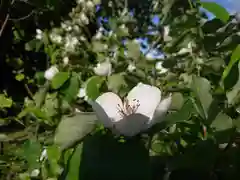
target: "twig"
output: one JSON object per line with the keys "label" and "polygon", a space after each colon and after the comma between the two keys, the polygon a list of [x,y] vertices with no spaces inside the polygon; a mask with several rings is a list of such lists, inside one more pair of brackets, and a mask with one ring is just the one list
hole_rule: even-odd
{"label": "twig", "polygon": [[8,20],[9,20],[9,15],[8,13],[1,28],[0,33],[0,37],[1,37],[6,25]]}

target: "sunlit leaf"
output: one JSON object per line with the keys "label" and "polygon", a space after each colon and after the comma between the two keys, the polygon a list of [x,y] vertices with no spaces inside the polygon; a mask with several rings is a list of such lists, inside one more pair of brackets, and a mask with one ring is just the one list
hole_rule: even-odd
{"label": "sunlit leaf", "polygon": [[212,122],[211,127],[215,129],[217,131],[221,131],[232,128],[233,127],[233,123],[231,118],[225,114],[224,114],[220,112],[216,117],[214,121]]}
{"label": "sunlit leaf", "polygon": [[119,74],[114,74],[110,76],[109,76],[107,81],[108,87],[109,89],[115,92],[119,92],[118,91],[121,87],[126,85],[126,83],[123,75]]}
{"label": "sunlit leaf", "polygon": [[238,62],[240,59],[240,46],[239,44],[233,52],[230,60],[230,61],[227,66],[224,70],[222,77],[222,81],[223,80],[227,77],[231,70],[234,64]]}
{"label": "sunlit leaf", "polygon": [[89,98],[95,100],[100,94],[99,88],[100,88],[102,84],[104,79],[101,77],[97,76],[93,76],[87,80],[86,85],[86,93]]}
{"label": "sunlit leaf", "polygon": [[69,73],[67,72],[60,72],[56,74],[53,78],[51,82],[51,85],[53,89],[57,89],[61,87],[68,79],[69,77]]}
{"label": "sunlit leaf", "polygon": [[39,168],[40,164],[39,165],[39,160],[41,151],[41,147],[40,143],[34,140],[29,140],[25,142],[22,147],[23,149],[22,148],[23,152],[23,155],[26,159],[27,160],[30,172],[32,171],[30,170],[33,170],[37,168]]}
{"label": "sunlit leaf", "polygon": [[215,15],[216,17],[217,18],[221,20],[226,23],[228,20],[230,16],[228,12],[225,8],[214,2],[200,2],[203,8],[207,9],[209,11]]}
{"label": "sunlit leaf", "polygon": [[80,85],[79,78],[77,74],[78,73],[73,73],[71,77],[66,84],[67,85],[64,85],[61,89],[61,91],[64,95],[64,99],[65,99],[69,102],[71,102],[76,99],[77,95],[79,91]]}
{"label": "sunlit leaf", "polygon": [[58,126],[55,136],[55,143],[60,146],[62,150],[71,147],[81,140],[93,130],[96,124],[97,117],[96,116],[94,113],[76,113],[76,115],[72,117],[64,117]]}
{"label": "sunlit leaf", "polygon": [[206,79],[201,77],[195,76],[193,76],[192,83],[192,89],[197,99],[200,103],[201,111],[202,109],[203,117],[204,119],[208,119],[208,111],[213,99],[211,93],[210,94],[211,86],[210,82]]}
{"label": "sunlit leaf", "polygon": [[0,108],[7,108],[11,107],[13,103],[12,99],[7,98],[4,94],[0,94]]}

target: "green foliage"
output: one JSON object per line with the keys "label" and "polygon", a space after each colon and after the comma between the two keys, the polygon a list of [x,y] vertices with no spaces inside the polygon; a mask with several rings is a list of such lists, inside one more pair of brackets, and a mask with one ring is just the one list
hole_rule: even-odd
{"label": "green foliage", "polygon": [[57,89],[61,87],[68,79],[69,77],[69,73],[67,72],[60,72],[56,74],[53,78],[51,82],[52,87],[53,89]]}
{"label": "green foliage", "polygon": [[66,117],[61,120],[56,131],[55,138],[55,143],[61,147],[61,150],[64,150],[69,148],[75,145],[76,143],[81,142],[84,137],[90,133],[94,128],[96,124],[96,115],[93,113],[75,113],[77,114],[72,117]]}
{"label": "green foliage", "polygon": [[[74,1],[47,0],[39,2],[22,2],[2,3],[3,15],[10,23],[4,26],[0,36],[1,54],[0,70],[1,76],[0,93],[0,179],[42,180],[141,179],[212,179],[213,175],[217,179],[233,179],[237,177],[240,164],[239,138],[240,126],[240,49],[239,20],[216,3],[186,0],[142,1],[131,0],[114,2],[108,0]],[[88,100],[96,100],[102,93],[111,91],[123,97],[139,82],[153,85],[161,89],[162,100],[171,94],[172,102],[167,114],[161,117],[158,123],[133,138],[120,137],[114,126],[104,127],[98,120],[99,112],[93,112]],[[59,68],[59,72],[49,81],[45,80],[44,73],[50,64]],[[99,71],[112,73],[104,76],[94,70],[99,64],[106,61],[112,64],[111,70],[101,67]],[[216,16],[211,21],[207,19],[201,8],[205,9]],[[160,23],[154,25],[151,21],[153,16],[158,16]],[[80,87],[84,89],[86,95],[80,95]],[[162,61],[163,70],[155,65]],[[142,44],[137,38],[145,38]],[[100,18],[101,23],[95,23]]]}
{"label": "green foliage", "polygon": [[227,10],[221,6],[214,2],[201,2],[202,7],[206,9],[212,13],[218,18],[224,22],[226,23],[229,19],[229,14]]}

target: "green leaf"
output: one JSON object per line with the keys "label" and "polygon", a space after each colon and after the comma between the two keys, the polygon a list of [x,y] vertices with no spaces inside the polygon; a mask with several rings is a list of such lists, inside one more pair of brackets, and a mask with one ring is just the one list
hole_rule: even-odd
{"label": "green leaf", "polygon": [[100,52],[104,52],[105,50],[105,44],[104,44],[101,42],[97,41],[93,41],[92,43],[92,47],[93,51],[97,53]]}
{"label": "green leaf", "polygon": [[41,47],[43,46],[43,42],[37,39],[34,39],[30,41],[25,44],[25,50],[28,51],[33,51],[38,52]]}
{"label": "green leaf", "polygon": [[96,122],[97,118],[95,114],[96,113],[76,113],[76,115],[72,117],[64,117],[60,123],[59,123],[55,136],[55,143],[61,147],[61,150],[67,149],[71,147],[81,140],[92,131],[95,127]]}
{"label": "green leaf", "polygon": [[87,80],[86,85],[86,93],[88,97],[89,98],[95,100],[100,94],[99,88],[100,88],[103,82],[104,78],[103,78],[99,76],[93,76]]}
{"label": "green leaf", "polygon": [[20,73],[16,75],[15,78],[17,81],[21,81],[25,78],[24,74]]}
{"label": "green leaf", "polygon": [[53,89],[57,89],[61,87],[69,78],[69,73],[67,72],[60,72],[56,74],[53,78],[51,82],[51,85]]}
{"label": "green leaf", "polygon": [[238,73],[239,71],[238,75],[239,75],[237,83],[233,86],[232,90],[227,92],[226,94],[228,101],[229,104],[233,105],[237,103],[239,103],[240,99],[239,101],[240,95],[240,61],[238,64]]}
{"label": "green leaf", "polygon": [[61,175],[61,169],[59,163],[58,165],[59,158],[60,160],[61,153],[60,148],[57,146],[54,145],[52,146],[47,147],[47,155],[50,167],[51,174],[53,174],[55,176],[59,175],[60,173]]}
{"label": "green leaf", "polygon": [[204,8],[209,11],[216,16],[216,18],[220,19],[221,20],[226,23],[228,20],[230,16],[228,12],[225,8],[214,2],[200,2],[203,8]]}
{"label": "green leaf", "polygon": [[71,102],[76,99],[77,95],[79,91],[80,85],[79,78],[77,73],[73,73],[71,77],[68,81],[68,84],[67,82],[65,87],[65,84],[61,89],[61,91],[64,95],[64,99],[69,102]]}
{"label": "green leaf", "polygon": [[160,129],[164,129],[169,127],[179,122],[183,122],[189,120],[189,118],[194,111],[194,107],[192,102],[189,98],[188,101],[187,99],[181,109],[176,112],[168,114],[164,120],[165,121],[163,121],[159,123],[159,127]]}
{"label": "green leaf", "polygon": [[29,168],[30,173],[31,171],[37,168],[39,168],[40,164],[39,165],[39,160],[41,151],[41,147],[40,143],[34,140],[30,140],[26,141],[23,145],[22,149],[23,151],[23,156],[26,158]]}
{"label": "green leaf", "polygon": [[107,85],[108,83],[108,88],[113,91],[116,92],[118,92],[119,91],[121,87],[126,86],[126,83],[123,75],[121,74],[114,74],[108,77]]}
{"label": "green leaf", "polygon": [[67,163],[66,174],[64,179],[62,180],[79,180],[79,169],[81,161],[82,149],[82,143],[78,145],[70,155],[71,156],[66,157],[68,161]]}
{"label": "green leaf", "polygon": [[173,110],[180,110],[182,107],[184,103],[184,99],[182,94],[180,93],[173,93],[172,97],[172,101],[170,109]]}
{"label": "green leaf", "polygon": [[208,119],[208,111],[213,99],[211,93],[210,94],[211,86],[210,82],[206,79],[201,77],[195,76],[193,76],[192,83],[192,90],[194,93],[197,99],[197,100],[200,104],[200,109],[202,117],[202,118],[207,119]]}
{"label": "green leaf", "polygon": [[230,61],[227,66],[224,70],[222,77],[222,81],[223,80],[227,77],[235,63],[237,63],[240,59],[240,46],[239,44],[233,52],[230,60]]}
{"label": "green leaf", "polygon": [[211,127],[215,129],[217,131],[223,131],[229,129],[233,127],[233,122],[231,118],[225,114],[224,114],[220,112],[216,117],[214,121],[212,122]]}
{"label": "green leaf", "polygon": [[20,119],[24,117],[30,113],[33,113],[31,114],[35,115],[35,117],[42,120],[46,120],[49,119],[49,118],[46,113],[47,112],[45,112],[42,110],[38,108],[34,107],[28,107],[26,108],[18,114],[18,118]]}
{"label": "green leaf", "polygon": [[126,47],[128,51],[128,53],[127,51],[128,57],[129,57],[135,60],[138,60],[141,54],[140,50],[140,46],[137,42],[133,41],[129,41],[126,43]]}
{"label": "green leaf", "polygon": [[0,94],[0,108],[10,108],[11,107],[13,103],[12,99],[7,98],[4,94]]}

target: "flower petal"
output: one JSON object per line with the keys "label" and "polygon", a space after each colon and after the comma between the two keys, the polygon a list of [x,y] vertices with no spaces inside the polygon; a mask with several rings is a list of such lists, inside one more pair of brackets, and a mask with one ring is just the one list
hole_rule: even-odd
{"label": "flower petal", "polygon": [[99,120],[103,122],[106,127],[109,127],[109,120],[111,123],[113,122],[121,120],[122,118],[121,114],[119,112],[119,108],[122,108],[122,101],[119,97],[119,96],[111,92],[108,92],[103,94],[96,99],[96,101],[91,103],[94,110],[97,113]]}
{"label": "flower petal", "polygon": [[148,117],[141,114],[132,114],[128,116],[127,116],[123,119],[119,121],[114,123],[114,127],[116,132],[122,135],[126,136],[131,137],[138,134],[139,133],[143,130],[146,129],[147,124],[149,120],[149,118]]}
{"label": "flower petal", "polygon": [[141,83],[140,83],[132,89],[129,93],[127,97],[128,102],[129,100],[129,105],[133,107],[135,105],[136,107],[136,102],[138,103],[138,107],[135,113],[139,113],[144,115],[150,118],[150,120],[153,116],[154,112],[156,108],[160,102],[161,98],[161,91],[157,87]]}
{"label": "flower petal", "polygon": [[90,100],[88,102],[92,107],[93,109],[96,113],[98,120],[102,122],[104,126],[105,127],[109,128],[113,127],[113,123],[111,119],[108,116],[102,107],[97,102]]}
{"label": "flower petal", "polygon": [[150,121],[149,126],[149,127],[159,122],[163,121],[165,115],[170,107],[172,101],[172,97],[170,94],[170,96],[162,100],[157,107],[154,113],[153,119]]}

